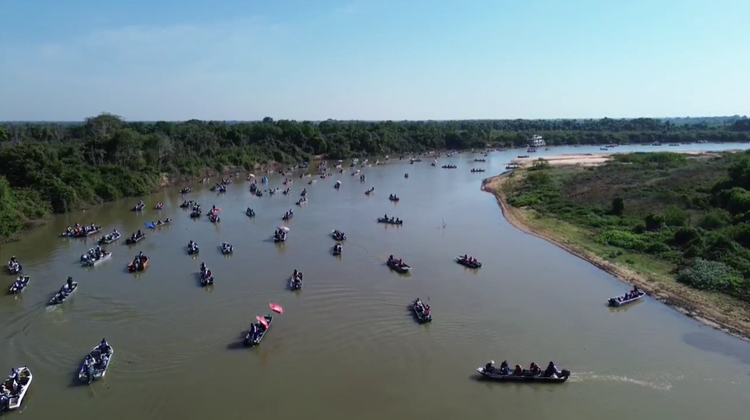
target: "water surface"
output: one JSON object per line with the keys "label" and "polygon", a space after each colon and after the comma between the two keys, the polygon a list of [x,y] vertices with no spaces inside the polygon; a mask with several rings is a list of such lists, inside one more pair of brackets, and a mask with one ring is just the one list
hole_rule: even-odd
{"label": "water surface", "polygon": [[[553,419],[737,419],[746,417],[750,375],[750,345],[703,326],[649,298],[630,308],[611,310],[605,307],[606,298],[627,291],[628,285],[551,245],[517,230],[505,222],[493,196],[480,191],[481,179],[502,172],[510,159],[525,151],[492,152],[485,163],[472,162],[477,155],[463,154],[440,161],[459,165],[454,171],[429,166],[429,159],[410,165],[406,160],[363,170],[368,180],[363,184],[348,170],[325,180],[295,177],[291,196],[251,197],[245,181],[235,182],[223,196],[201,188],[188,196],[205,205],[222,207],[221,224],[192,219],[178,207],[183,198],[174,189],[144,198],[149,209],[162,200],[166,210],[137,214],[128,210],[137,200],[109,204],[84,212],[60,217],[0,251],[0,260],[16,254],[33,280],[23,295],[0,297],[0,359],[6,368],[26,364],[36,375],[23,412],[24,419],[48,419],[53,416],[157,419],[246,418],[250,413],[261,418],[400,419],[427,416],[437,419],[512,418]],[[68,224],[95,222],[128,235],[149,220],[174,217],[174,225],[153,231],[138,246],[125,246],[124,240],[109,246],[114,258],[93,269],[80,268],[78,259],[96,240],[56,238]],[[565,385],[494,384],[476,380],[475,369],[490,359],[526,365],[534,361],[544,366],[550,360],[574,373]],[[83,356],[104,336],[118,351],[106,379],[88,386],[75,386],[75,375]],[[269,301],[285,307],[260,347],[246,350],[237,344],[254,317],[268,312]],[[82,285],[78,292],[65,304],[49,309],[44,304],[69,274]],[[434,323],[418,326],[406,307],[416,296],[432,304]],[[288,242],[278,246],[269,241],[285,210],[295,209]],[[147,273],[127,274],[125,266],[139,250],[153,258]],[[409,276],[397,275],[384,265],[389,254],[402,258],[414,268]],[[196,274],[201,260],[211,268],[217,281],[213,288],[199,288]],[[469,253],[484,262],[482,270],[471,271],[453,262],[454,255]],[[343,257],[331,256],[332,228],[346,231]],[[305,289],[296,293],[285,289],[293,269],[305,272]],[[386,213],[406,220],[402,228],[377,224],[374,220]],[[734,149],[745,145],[695,145],[660,150]],[[570,147],[538,153],[598,153],[598,147]],[[190,258],[184,248],[191,238],[201,246],[200,257]],[[234,244],[236,254],[225,258],[217,248],[223,240]],[[307,187],[309,203],[301,208],[293,204]],[[247,205],[257,210],[254,220],[244,216]],[[12,277],[1,275],[0,287],[8,288]],[[655,150],[644,147],[619,147],[618,151]],[[394,205],[387,194],[397,193],[402,200]],[[269,185],[281,187],[282,178],[274,177]],[[486,173],[469,173],[472,167],[486,168]],[[332,188],[336,179],[343,181],[340,191]],[[363,193],[374,185],[374,195]]]}

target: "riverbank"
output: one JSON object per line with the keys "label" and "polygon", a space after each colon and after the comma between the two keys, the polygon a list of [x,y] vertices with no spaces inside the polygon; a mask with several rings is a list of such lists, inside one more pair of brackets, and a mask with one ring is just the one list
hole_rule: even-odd
{"label": "riverbank", "polygon": [[494,194],[506,220],[517,229],[551,243],[609,273],[624,282],[642,289],[653,298],[706,325],[750,342],[750,305],[728,295],[692,289],[677,282],[674,274],[675,266],[645,255],[634,253],[627,253],[616,262],[606,257],[616,249],[594,241],[585,229],[551,217],[544,217],[530,208],[517,208],[509,205],[507,193],[514,183],[524,177],[524,172],[510,171],[483,181],[482,190]]}

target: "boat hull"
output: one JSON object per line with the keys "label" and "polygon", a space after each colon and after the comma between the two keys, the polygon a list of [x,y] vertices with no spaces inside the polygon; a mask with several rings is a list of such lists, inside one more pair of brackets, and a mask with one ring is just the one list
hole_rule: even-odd
{"label": "boat hull", "polygon": [[567,370],[563,370],[560,372],[560,376],[552,377],[547,377],[536,375],[502,375],[497,372],[485,372],[484,367],[480,367],[475,370],[480,374],[487,379],[499,382],[515,382],[538,383],[560,384],[566,382],[571,373]]}

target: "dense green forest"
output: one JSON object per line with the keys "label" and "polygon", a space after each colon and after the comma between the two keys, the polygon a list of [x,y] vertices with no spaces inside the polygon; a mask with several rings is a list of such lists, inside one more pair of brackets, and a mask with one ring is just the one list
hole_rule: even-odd
{"label": "dense green forest", "polygon": [[432,149],[462,149],[492,146],[506,147],[523,146],[531,134],[542,134],[550,145],[578,144],[676,142],[709,141],[713,142],[750,141],[750,119],[729,117],[720,124],[715,120],[698,119],[676,124],[668,120],[649,119],[551,120],[499,120],[396,122],[327,121],[317,122],[264,119],[256,122],[225,122],[192,120],[184,122],[127,122],[114,115],[103,114],[80,123],[0,123],[0,238],[7,237],[49,214],[73,211],[100,202],[144,194],[159,188],[163,182],[163,174],[173,177],[195,177],[203,175],[207,169],[220,173],[232,168],[251,169],[270,162],[289,164],[308,160],[317,155],[324,155],[332,159],[392,153],[416,153]]}
{"label": "dense green forest", "polygon": [[[592,241],[629,253],[645,254],[673,265],[677,281],[694,288],[729,293],[750,302],[750,152],[709,156],[692,157],[670,153],[639,153],[616,156],[612,163],[597,168],[555,168],[542,164],[534,166],[524,179],[509,184],[509,204],[515,207],[531,207],[544,217],[551,217],[584,228]],[[612,251],[606,258],[628,260],[621,251]]]}

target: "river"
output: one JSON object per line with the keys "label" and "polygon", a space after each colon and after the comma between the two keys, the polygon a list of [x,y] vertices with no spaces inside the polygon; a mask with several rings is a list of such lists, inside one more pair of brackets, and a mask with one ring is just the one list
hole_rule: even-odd
{"label": "river", "polygon": [[[365,184],[347,172],[312,184],[295,176],[291,196],[252,197],[244,180],[238,180],[221,196],[202,186],[188,196],[207,206],[222,207],[221,224],[189,219],[176,189],[144,197],[148,209],[141,215],[128,210],[137,200],[111,203],[80,213],[61,216],[0,251],[0,261],[16,254],[32,281],[22,295],[0,297],[0,358],[4,369],[27,364],[36,376],[21,413],[26,420],[54,418],[157,419],[257,418],[396,419],[416,418],[451,419],[509,418],[534,419],[740,419],[750,410],[750,345],[704,326],[649,298],[629,308],[614,311],[605,307],[606,298],[626,292],[629,286],[550,244],[516,230],[505,221],[493,195],[479,191],[482,179],[502,172],[511,158],[525,151],[492,152],[485,163],[472,162],[477,155],[462,154],[440,161],[459,165],[454,171],[430,166],[430,159],[410,165],[407,160],[365,170]],[[81,268],[77,260],[97,239],[63,239],[56,237],[68,224],[95,222],[128,235],[149,220],[174,217],[173,225],[153,231],[137,246],[126,246],[123,239],[110,246],[114,258],[94,268]],[[574,373],[563,385],[495,384],[476,380],[475,368],[491,360],[522,364],[554,362]],[[106,379],[88,386],[77,386],[75,376],[84,355],[105,336],[117,351]],[[241,336],[256,316],[269,312],[270,301],[285,307],[260,346],[249,350],[238,345]],[[62,305],[49,308],[44,305],[70,274],[80,285],[80,290]],[[406,306],[418,296],[431,305],[435,321],[418,326]],[[281,246],[268,241],[285,210],[295,209],[288,241]],[[152,258],[149,270],[135,276],[124,268],[139,250]],[[408,277],[391,272],[384,264],[389,253],[402,258],[414,268]],[[195,275],[202,260],[212,269],[217,283],[210,289],[200,288]],[[331,229],[342,229],[348,236],[341,258],[331,256]],[[482,270],[470,271],[455,263],[454,255],[469,253],[484,262]],[[305,288],[297,293],[285,289],[294,268],[305,272]],[[723,150],[749,146],[697,144],[660,150]],[[401,228],[374,223],[384,213],[406,220]],[[599,147],[555,148],[546,153],[596,153]],[[199,259],[187,256],[185,246],[192,238],[202,247]],[[225,258],[217,248],[222,240],[234,244],[235,254]],[[301,208],[294,205],[304,187],[310,202]],[[620,147],[618,151],[655,150],[652,146]],[[7,289],[13,278],[3,273],[0,286]],[[258,212],[253,220],[243,214],[248,205]],[[150,209],[161,200],[167,206],[161,213]],[[402,201],[393,204],[387,194],[396,192]],[[487,169],[487,173],[469,173],[473,166]],[[272,177],[270,186],[281,186],[281,178]],[[377,190],[369,197],[363,192],[372,185]],[[336,179],[343,181],[340,191],[332,188]]]}

